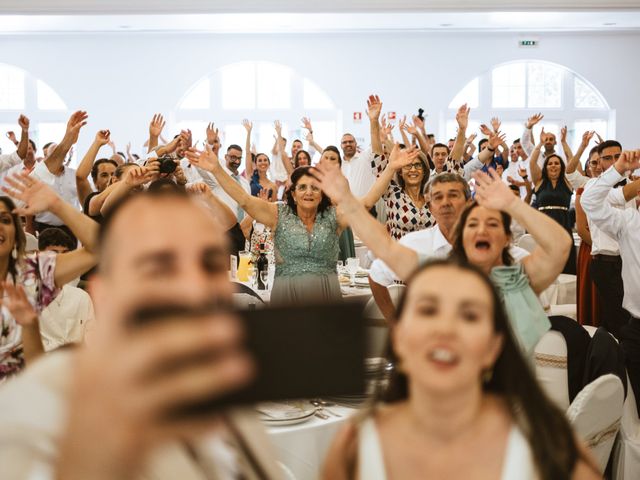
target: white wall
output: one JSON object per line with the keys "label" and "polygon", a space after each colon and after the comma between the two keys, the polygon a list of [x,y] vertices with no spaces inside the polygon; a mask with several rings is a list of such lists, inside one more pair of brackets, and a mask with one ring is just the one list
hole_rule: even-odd
{"label": "white wall", "polygon": [[123,146],[130,138],[139,144],[146,135],[147,123],[154,111],[170,113],[187,89],[201,77],[229,63],[251,60],[273,61],[290,66],[322,87],[343,111],[345,129],[363,135],[363,126],[354,126],[350,118],[353,111],[364,111],[366,97],[371,91],[381,94],[387,110],[412,113],[421,105],[434,120],[445,114],[449,102],[468,81],[496,64],[518,59],[540,59],[564,65],[587,78],[604,96],[616,113],[617,136],[626,146],[639,146],[637,116],[640,111],[640,95],[637,88],[640,66],[635,60],[640,49],[640,34],[539,34],[540,46],[535,49],[520,49],[517,45],[518,36],[510,34],[423,34],[415,33],[292,35],[237,36],[233,35],[123,34],[0,36],[0,62],[16,65],[48,83],[59,93],[70,109],[83,108],[91,113],[90,133],[81,136],[80,151],[85,149],[97,128],[111,128],[113,137]]}

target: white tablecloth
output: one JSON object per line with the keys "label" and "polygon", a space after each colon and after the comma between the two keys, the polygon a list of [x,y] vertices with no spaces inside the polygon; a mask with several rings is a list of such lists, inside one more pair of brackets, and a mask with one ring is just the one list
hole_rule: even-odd
{"label": "white tablecloth", "polygon": [[268,432],[276,451],[278,458],[293,474],[296,480],[314,480],[318,478],[326,455],[334,437],[346,420],[358,410],[347,407],[333,406],[328,408],[342,417],[331,416],[326,420],[315,417],[304,423],[296,425],[279,427],[269,427]]}

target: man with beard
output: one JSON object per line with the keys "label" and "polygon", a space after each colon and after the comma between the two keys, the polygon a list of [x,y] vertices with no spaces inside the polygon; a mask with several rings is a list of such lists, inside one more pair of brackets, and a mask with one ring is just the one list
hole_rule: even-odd
{"label": "man with beard", "polygon": [[96,311],[96,324],[89,344],[51,353],[0,390],[0,459],[4,479],[56,478],[70,480],[151,479],[155,480],[216,478],[271,479],[280,477],[262,427],[249,412],[232,409],[185,414],[183,407],[215,399],[245,385],[255,373],[255,367],[241,343],[242,326],[228,308],[234,291],[228,279],[228,245],[223,232],[206,209],[182,193],[168,190],[129,195],[105,217],[99,233],[100,269],[89,284]]}

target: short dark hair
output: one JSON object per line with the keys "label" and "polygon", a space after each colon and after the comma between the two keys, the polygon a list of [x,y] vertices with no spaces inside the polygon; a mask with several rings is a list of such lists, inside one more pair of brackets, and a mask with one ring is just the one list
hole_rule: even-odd
{"label": "short dark hair", "polygon": [[[301,177],[306,176],[314,178],[311,172],[312,166],[305,166],[303,167],[299,167],[293,170],[291,174],[291,186],[286,193],[286,203],[294,214],[297,215],[297,208],[293,196],[293,192],[296,188],[297,184]],[[331,206],[331,201],[328,196],[326,196],[324,192],[321,192],[322,197],[318,208],[317,213],[322,216],[327,209]]]}
{"label": "short dark hair", "polygon": [[47,151],[45,150],[55,142],[50,142],[46,143],[43,147],[43,151]]}
{"label": "short dark hair", "polygon": [[298,143],[303,144],[303,142],[299,139],[295,139],[292,143],[292,144],[297,142]]}
{"label": "short dark hair", "polygon": [[147,190],[151,191],[151,192],[163,190],[167,190],[179,192],[185,190],[185,186],[179,185],[170,178],[158,178],[152,182],[148,185]]}
{"label": "short dark hair", "polygon": [[239,145],[235,144],[230,144],[227,149],[227,154],[231,149],[235,149],[240,151],[241,152],[243,151],[241,147]]}
{"label": "short dark hair", "polygon": [[484,138],[480,140],[478,144],[478,148],[481,149],[482,145],[483,145],[488,142],[488,139],[486,138]]}
{"label": "short dark hair", "polygon": [[34,151],[38,150],[37,149],[36,143],[31,139],[29,139],[29,143],[30,143]]}
{"label": "short dark hair", "polygon": [[447,150],[447,154],[451,153],[450,152],[448,145],[441,143],[437,143],[433,145],[431,149],[431,152],[433,152],[435,148],[444,148]]}
{"label": "short dark hair", "polygon": [[518,138],[514,140],[513,143],[514,144],[521,143],[521,140],[522,139]]}
{"label": "short dark hair", "polygon": [[59,246],[64,247],[71,251],[76,249],[76,242],[62,229],[54,227],[49,227],[40,232],[38,239],[38,249],[42,251],[52,246]]}
{"label": "short dark hair", "polygon": [[597,151],[600,156],[604,150],[608,148],[617,147],[621,149],[622,149],[622,146],[618,141],[614,140],[606,140],[598,145],[597,147]]}
{"label": "short dark hair", "polygon": [[118,165],[115,172],[115,176],[117,179],[121,179],[122,175],[125,173],[128,168],[138,166],[134,163],[123,163],[125,164]]}
{"label": "short dark hair", "polygon": [[91,176],[94,182],[97,180],[98,170],[99,172],[99,166],[103,164],[110,164],[117,168],[118,168],[118,164],[113,160],[104,158],[97,160],[94,164],[91,170]]}

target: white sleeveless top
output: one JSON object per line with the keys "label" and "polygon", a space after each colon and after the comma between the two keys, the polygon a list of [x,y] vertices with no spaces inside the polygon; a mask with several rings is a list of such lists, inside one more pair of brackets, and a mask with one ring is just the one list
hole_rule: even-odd
{"label": "white sleeveless top", "polygon": [[[381,445],[374,419],[370,417],[361,424],[359,435],[358,470],[360,479],[373,480],[387,480]],[[509,435],[502,472],[500,479],[505,480],[517,479],[522,480],[536,480],[537,478],[530,448],[527,441],[514,423]]]}

